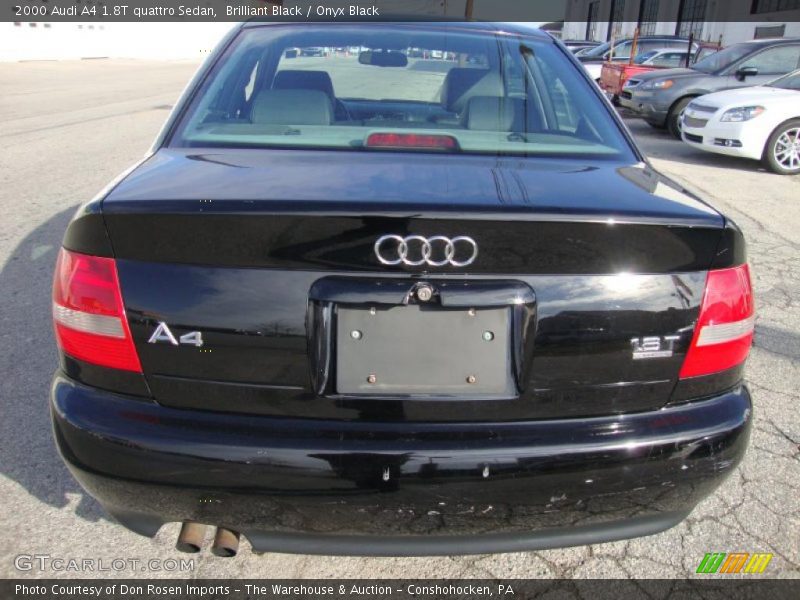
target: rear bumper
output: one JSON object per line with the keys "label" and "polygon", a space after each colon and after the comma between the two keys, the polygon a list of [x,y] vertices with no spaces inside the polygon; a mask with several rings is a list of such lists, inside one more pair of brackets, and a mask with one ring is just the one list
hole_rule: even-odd
{"label": "rear bumper", "polygon": [[153,535],[166,522],[191,520],[241,531],[258,551],[369,555],[459,554],[525,550],[588,544],[657,533],[678,523],[732,471],[744,455],[752,420],[750,396],[744,385],[717,397],[648,413],[600,418],[496,424],[389,424],[276,419],[173,409],[84,386],[56,374],[51,393],[54,432],[59,450],[76,479],[121,523],[142,535]]}

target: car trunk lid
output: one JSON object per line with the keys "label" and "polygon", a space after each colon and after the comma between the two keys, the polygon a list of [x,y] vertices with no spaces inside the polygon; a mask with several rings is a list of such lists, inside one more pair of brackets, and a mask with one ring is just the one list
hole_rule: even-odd
{"label": "car trunk lid", "polygon": [[[669,399],[691,337],[708,269],[716,253],[724,223],[719,214],[644,165],[622,165],[604,161],[436,156],[302,151],[162,150],[122,182],[103,202],[104,217],[116,257],[127,315],[147,380],[157,401],[170,406],[294,417],[424,421],[517,420],[620,413],[658,408]],[[469,266],[381,264],[374,243],[383,236],[473,238],[479,253]],[[449,327],[482,336],[488,331],[504,344],[503,353],[480,361],[481,342],[470,338],[453,345],[436,344],[445,332],[420,326],[423,311],[448,311]],[[381,337],[379,352],[356,353],[358,364],[343,372],[336,363],[344,338],[360,327]],[[437,393],[429,386],[443,382],[436,366],[418,361],[419,354],[434,362],[438,348],[453,354],[460,345],[472,359],[449,356],[437,366],[453,373],[451,389]],[[492,389],[463,383],[484,363],[506,365],[508,379],[494,377]],[[390,328],[369,325],[370,311],[407,323],[411,337],[393,339]],[[150,341],[162,322],[177,338],[199,332],[204,345]],[[426,370],[427,388],[402,387],[403,369]],[[383,368],[392,389],[358,385]],[[419,301],[419,285],[429,285],[434,291],[430,305]],[[469,329],[470,309],[479,316],[474,331]],[[661,356],[641,356],[656,343]],[[396,342],[398,352],[382,352]]]}

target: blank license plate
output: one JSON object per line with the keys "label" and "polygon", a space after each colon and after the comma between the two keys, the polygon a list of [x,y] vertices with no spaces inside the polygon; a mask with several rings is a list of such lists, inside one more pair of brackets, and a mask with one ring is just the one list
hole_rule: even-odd
{"label": "blank license plate", "polygon": [[377,308],[353,308],[339,305],[337,311],[336,367],[338,393],[343,394],[396,395],[485,395],[512,396],[509,327],[510,310],[506,308],[476,309],[472,315],[467,308],[451,309],[414,305]]}

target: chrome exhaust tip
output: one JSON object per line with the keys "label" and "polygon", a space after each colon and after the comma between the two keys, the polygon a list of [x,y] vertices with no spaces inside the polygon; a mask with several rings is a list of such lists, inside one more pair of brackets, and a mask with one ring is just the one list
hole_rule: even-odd
{"label": "chrome exhaust tip", "polygon": [[222,527],[218,527],[215,536],[211,550],[214,555],[221,557],[235,557],[238,551],[240,537],[239,533]]}
{"label": "chrome exhaust tip", "polygon": [[206,530],[206,525],[188,521],[183,523],[182,527],[177,539],[176,545],[176,549],[181,552],[190,553],[196,553],[200,551],[202,547]]}

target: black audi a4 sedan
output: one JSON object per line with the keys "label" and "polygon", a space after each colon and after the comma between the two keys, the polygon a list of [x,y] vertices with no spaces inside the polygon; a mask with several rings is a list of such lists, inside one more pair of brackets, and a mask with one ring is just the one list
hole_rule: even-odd
{"label": "black audi a4 sedan", "polygon": [[[195,75],[147,157],[78,211],[66,232],[53,279],[53,315],[60,359],[50,392],[54,435],[64,461],[80,484],[123,526],[150,537],[166,522],[184,523],[176,545],[182,550],[200,550],[205,527],[216,527],[214,554],[231,555],[243,535],[256,551],[364,555],[416,555],[486,553],[589,544],[657,533],[678,524],[734,470],[745,452],[752,423],[751,399],[741,377],[753,334],[754,304],[742,233],[729,219],[653,169],[607,101],[565,46],[545,34],[500,23],[341,23],[269,24],[250,22],[233,30]],[[287,48],[328,48],[327,56],[286,56]]]}

